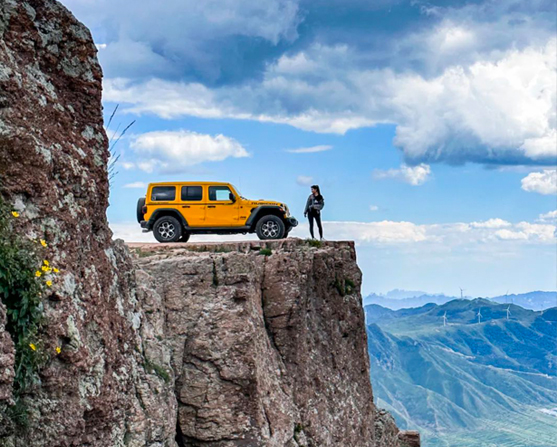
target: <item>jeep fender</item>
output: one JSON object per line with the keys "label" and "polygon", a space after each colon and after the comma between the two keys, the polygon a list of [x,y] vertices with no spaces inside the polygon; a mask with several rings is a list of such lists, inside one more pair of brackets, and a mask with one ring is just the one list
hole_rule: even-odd
{"label": "jeep fender", "polygon": [[188,225],[187,221],[182,214],[177,210],[173,208],[162,208],[155,210],[150,218],[147,226],[150,231],[153,228],[154,224],[159,217],[166,215],[170,215],[177,218],[181,222],[184,229],[187,229],[189,225]]}
{"label": "jeep fender", "polygon": [[259,206],[253,209],[250,215],[246,221],[245,225],[249,227],[253,230],[258,220],[265,215],[271,214],[279,217],[287,224],[284,211],[282,211],[280,207],[275,205],[262,205],[264,206]]}

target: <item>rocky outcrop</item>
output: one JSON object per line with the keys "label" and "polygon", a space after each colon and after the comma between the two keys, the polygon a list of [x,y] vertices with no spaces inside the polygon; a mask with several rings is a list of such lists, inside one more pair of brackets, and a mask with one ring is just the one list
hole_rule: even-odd
{"label": "rocky outcrop", "polygon": [[164,332],[172,347],[172,365],[176,375],[176,392],[178,403],[178,423],[184,445],[231,446],[245,445],[292,446],[347,446],[360,447],[396,444],[390,443],[376,444],[374,432],[375,411],[369,376],[369,364],[360,291],[361,274],[356,263],[354,245],[348,242],[326,242],[319,248],[311,248],[305,241],[290,239],[277,242],[204,245],[152,245],[138,250],[136,265],[150,276],[143,278],[144,288],[155,290],[165,313]]}
{"label": "rocky outcrop", "polygon": [[376,435],[378,419],[372,401],[364,325],[359,292],[360,277],[352,243],[328,243],[319,248],[306,246],[302,241],[281,241],[269,245],[272,254],[253,243],[216,245],[164,246],[139,250],[134,261],[123,243],[112,241],[105,214],[108,203],[107,161],[109,156],[101,109],[101,72],[89,31],[55,0],[5,0],[0,3],[0,193],[20,213],[16,228],[28,238],[46,240],[45,256],[62,271],[43,300],[45,322],[40,336],[45,350],[61,349],[40,373],[40,382],[21,398],[28,411],[28,428],[22,431],[8,421],[7,410],[13,403],[14,350],[12,340],[4,328],[5,310],[0,303],[0,446],[39,446],[151,446],[396,446],[395,427],[389,424],[388,437]]}

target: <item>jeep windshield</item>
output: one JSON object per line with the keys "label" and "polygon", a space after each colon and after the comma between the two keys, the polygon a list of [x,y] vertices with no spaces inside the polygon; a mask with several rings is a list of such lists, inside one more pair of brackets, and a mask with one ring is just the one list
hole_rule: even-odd
{"label": "jeep windshield", "polygon": [[247,198],[243,196],[239,190],[235,185],[231,184],[232,187],[240,197],[241,198],[245,200],[249,200]]}

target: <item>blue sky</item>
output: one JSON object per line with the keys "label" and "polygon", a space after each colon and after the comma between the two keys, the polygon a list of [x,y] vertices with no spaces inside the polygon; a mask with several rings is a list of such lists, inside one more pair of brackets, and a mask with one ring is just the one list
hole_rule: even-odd
{"label": "blue sky", "polygon": [[[108,134],[137,121],[115,148],[120,155],[112,185],[108,217],[116,236],[131,240],[145,240],[134,220],[135,204],[148,182],[162,180],[213,180],[234,182],[246,197],[284,200],[300,219],[310,183],[320,183],[327,203],[324,212],[326,238],[356,240],[365,293],[401,288],[458,294],[460,285],[473,297],[556,288],[557,257],[555,223],[557,219],[556,14],[555,1],[454,1],[272,0],[142,1],[140,6],[130,0],[62,0],[93,32],[104,74],[104,101],[106,117],[120,104]],[[305,237],[308,228],[303,222],[295,234]]]}

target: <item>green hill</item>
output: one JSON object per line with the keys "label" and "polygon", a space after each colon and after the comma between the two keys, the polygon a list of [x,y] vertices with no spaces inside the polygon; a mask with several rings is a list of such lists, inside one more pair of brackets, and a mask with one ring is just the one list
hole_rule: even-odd
{"label": "green hill", "polygon": [[[366,307],[368,346],[371,362],[371,376],[378,404],[392,411],[402,427],[420,429],[424,434],[425,446],[525,446],[554,446],[557,435],[547,411],[557,407],[556,347],[557,343],[557,309],[536,312],[511,305],[507,320],[507,305],[496,304],[486,299],[471,300],[454,300],[442,305],[427,305],[420,308],[394,311],[374,305]],[[525,442],[533,426],[540,434],[535,441]],[[477,317],[479,309],[482,315],[480,324]],[[442,323],[445,314],[447,325]]]}

